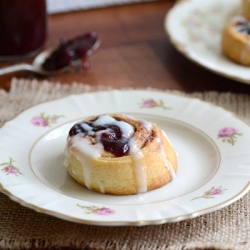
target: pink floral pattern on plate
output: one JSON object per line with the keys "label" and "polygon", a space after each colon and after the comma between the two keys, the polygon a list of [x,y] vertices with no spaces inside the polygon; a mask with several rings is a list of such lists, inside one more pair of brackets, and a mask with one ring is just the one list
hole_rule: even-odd
{"label": "pink floral pattern on plate", "polygon": [[19,169],[18,167],[17,169],[17,167],[13,165],[14,160],[10,157],[9,160],[9,162],[4,162],[0,164],[0,166],[5,166],[2,169],[2,171],[6,173],[6,175],[16,175],[14,176],[22,175],[22,174]]}
{"label": "pink floral pattern on plate", "polygon": [[222,189],[221,185],[219,188],[213,187],[209,190],[205,191],[205,192],[202,196],[193,198],[191,201],[202,198],[213,198],[218,195],[222,195],[226,189]]}
{"label": "pink floral pattern on plate", "polygon": [[140,107],[143,108],[154,108],[159,107],[165,109],[163,110],[170,109],[170,108],[165,106],[163,100],[159,100],[158,102],[152,98],[148,98],[150,99],[143,99],[141,103],[140,102]]}
{"label": "pink floral pattern on plate", "polygon": [[214,50],[215,44],[214,40],[211,39],[211,37],[215,39],[219,38],[218,37],[221,33],[221,27],[219,26],[217,21],[218,19],[217,17],[221,14],[223,10],[223,6],[222,6],[216,5],[218,6],[213,6],[210,8],[205,8],[201,10],[199,9],[194,9],[189,12],[188,13],[186,17],[182,20],[182,25],[184,26],[187,33],[188,39],[190,43],[194,44],[198,44],[198,43],[204,46],[208,49],[210,50]]}
{"label": "pink floral pattern on plate", "polygon": [[115,211],[109,208],[101,207],[102,208],[95,206],[82,206],[78,204],[76,205],[83,209],[84,209],[85,213],[88,214],[104,215],[110,215],[115,214]]}
{"label": "pink floral pattern on plate", "polygon": [[31,119],[31,124],[32,124],[37,127],[46,127],[51,125],[57,123],[58,119],[64,116],[62,115],[46,115],[45,112],[43,112],[39,115],[41,116],[36,116]]}
{"label": "pink floral pattern on plate", "polygon": [[225,127],[220,130],[219,129],[218,135],[218,139],[222,139],[222,142],[226,142],[232,145],[235,145],[236,140],[237,142],[238,137],[243,135],[243,134],[238,132],[238,129],[230,127]]}

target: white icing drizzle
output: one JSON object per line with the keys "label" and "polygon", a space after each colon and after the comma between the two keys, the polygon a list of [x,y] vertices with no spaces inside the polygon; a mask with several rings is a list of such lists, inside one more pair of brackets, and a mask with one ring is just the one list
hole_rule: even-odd
{"label": "white icing drizzle", "polygon": [[123,136],[126,137],[130,137],[134,131],[133,126],[132,126],[128,123],[123,121],[119,121],[108,115],[101,115],[103,116],[99,116],[98,119],[93,122],[94,127],[95,126],[108,124],[111,125],[115,125],[119,127],[121,131]]}
{"label": "white icing drizzle", "polygon": [[69,155],[69,151],[68,142],[67,144],[64,151],[65,158],[63,164],[65,168],[68,168],[70,166]]}
{"label": "white icing drizzle", "polygon": [[[133,159],[134,163],[135,171],[137,186],[137,193],[142,193],[147,191],[147,180],[146,167],[143,159],[143,155],[141,151],[137,146],[135,143],[136,138],[136,134],[134,137],[129,140],[129,145],[130,149],[129,153],[130,153]],[[152,123],[148,122],[144,120],[140,120],[140,121],[145,128],[149,131],[152,131],[152,127],[153,127]]]}
{"label": "white icing drizzle", "polygon": [[135,176],[137,184],[137,193],[142,193],[147,191],[147,176],[145,170],[145,165],[143,159],[143,155],[140,149],[136,146],[135,141],[135,137],[134,137],[129,140],[129,145],[130,149],[129,153],[131,154],[134,164],[135,170]]}
{"label": "white icing drizzle", "polygon": [[[161,145],[160,152],[160,153],[162,160],[167,168],[168,168],[169,171],[172,179],[174,179],[176,176],[176,174],[171,163],[167,158],[167,156],[164,150],[163,143],[161,137],[156,138],[160,141],[160,147]],[[169,141],[167,136],[163,130],[162,132],[164,136],[165,136],[168,141]]]}
{"label": "white icing drizzle", "polygon": [[93,129],[91,126],[86,123],[81,123],[80,126],[86,131],[92,131]]}
{"label": "white icing drizzle", "polygon": [[92,144],[87,138],[76,135],[71,138],[71,143],[72,143],[71,147],[75,147],[77,149],[86,156],[90,158],[99,158],[103,149],[103,147],[96,144]]}
{"label": "white icing drizzle", "polygon": [[81,137],[81,136],[76,135],[71,138],[71,145],[70,149],[73,148],[78,149],[74,153],[78,161],[81,163],[83,171],[84,178],[84,182],[87,188],[91,190],[91,165],[90,163],[91,159],[95,158],[99,158],[103,149],[103,148],[98,145],[94,145],[86,138]]}
{"label": "white icing drizzle", "polygon": [[105,193],[105,189],[103,185],[102,181],[98,183],[100,190],[101,193]]}

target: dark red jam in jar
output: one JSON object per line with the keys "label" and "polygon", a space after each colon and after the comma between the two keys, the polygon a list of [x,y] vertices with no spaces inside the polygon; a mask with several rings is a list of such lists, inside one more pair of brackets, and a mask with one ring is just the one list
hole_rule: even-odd
{"label": "dark red jam in jar", "polygon": [[43,45],[46,39],[47,31],[47,23],[46,4],[46,0],[1,0],[0,3],[0,59],[3,60],[13,59],[17,59],[21,57],[30,56],[34,55]]}

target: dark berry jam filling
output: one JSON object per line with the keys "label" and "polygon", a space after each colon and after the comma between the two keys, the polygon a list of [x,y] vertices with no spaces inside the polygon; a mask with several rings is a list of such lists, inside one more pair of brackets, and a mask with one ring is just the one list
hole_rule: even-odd
{"label": "dark berry jam filling", "polygon": [[95,51],[95,48],[94,48],[97,43],[98,37],[96,33],[95,32],[91,32],[67,41],[63,39],[60,45],[45,61],[42,66],[44,70],[51,71],[58,70],[67,66],[72,65],[77,61],[79,60],[83,60],[83,67],[86,65],[85,58],[90,55]]}
{"label": "dark berry jam filling", "polygon": [[[120,129],[117,125],[113,125],[107,124],[95,126],[93,123],[95,120],[87,122],[81,122],[77,123],[70,129],[69,134],[70,137],[77,135],[84,137],[86,136],[90,136],[96,138],[97,142],[99,140],[102,144],[104,148],[104,150],[111,153],[117,157],[121,157],[127,155],[129,150],[129,140],[130,138],[123,135]],[[100,138],[98,138],[98,134],[100,134]],[[101,131],[100,132],[102,133],[95,133],[97,132]]]}
{"label": "dark berry jam filling", "polygon": [[237,21],[236,24],[236,28],[238,32],[245,34],[250,35],[250,22],[246,20],[239,20],[241,21]]}

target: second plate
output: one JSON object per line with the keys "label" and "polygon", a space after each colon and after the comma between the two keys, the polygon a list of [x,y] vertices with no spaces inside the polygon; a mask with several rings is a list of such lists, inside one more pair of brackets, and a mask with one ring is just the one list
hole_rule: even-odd
{"label": "second plate", "polygon": [[219,75],[244,83],[250,84],[250,71],[248,67],[237,64],[231,61],[225,56],[223,54],[221,50],[221,37],[222,31],[227,21],[234,16],[241,14],[241,8],[240,1],[236,0],[190,0],[188,1],[178,1],[176,5],[170,10],[165,19],[165,28],[174,46],[184,55],[192,61]]}

